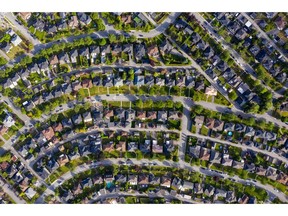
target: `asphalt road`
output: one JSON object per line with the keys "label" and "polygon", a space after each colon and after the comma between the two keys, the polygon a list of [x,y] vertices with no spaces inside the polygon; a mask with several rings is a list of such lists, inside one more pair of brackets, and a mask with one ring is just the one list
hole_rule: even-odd
{"label": "asphalt road", "polygon": [[[196,166],[192,166],[189,164],[184,162],[180,162],[162,161],[152,160],[156,165],[152,165],[150,160],[146,159],[139,160],[133,159],[129,159],[132,161],[131,165],[141,165],[145,164],[145,166],[154,166],[171,167],[184,168],[190,171],[195,172],[199,172],[203,175],[208,176],[217,176],[222,177],[226,179],[230,178],[235,180],[237,182],[244,184],[248,183],[257,187],[264,189],[268,192],[270,196],[277,197],[283,202],[287,202],[288,200],[287,196],[280,192],[276,192],[271,186],[267,185],[262,185],[258,181],[254,182],[246,181],[241,179],[237,176],[232,177],[225,174],[220,174],[212,170],[204,169],[200,167]],[[125,159],[107,159],[105,160],[91,163],[90,165],[84,164],[79,166],[72,171],[68,172],[63,175],[57,180],[51,184],[48,188],[50,191],[54,191],[58,187],[62,185],[62,183],[70,179],[74,176],[79,173],[85,172],[87,170],[101,166],[107,166],[115,164],[119,164],[119,161],[125,161]],[[45,191],[43,195],[44,196],[50,193]]]}
{"label": "asphalt road", "polygon": [[251,22],[253,26],[260,34],[260,36],[270,42],[268,43],[273,46],[273,48],[279,52],[282,56],[283,60],[284,58],[287,63],[288,59],[284,52],[275,44],[273,40],[271,40],[268,36],[258,25],[247,13],[241,12],[241,16],[242,14],[247,20]]}
{"label": "asphalt road", "polygon": [[4,182],[0,179],[0,187],[2,187],[3,191],[9,195],[15,202],[17,204],[26,204],[26,201],[16,195],[15,193],[11,188],[11,186]]}
{"label": "asphalt road", "polygon": [[[257,79],[257,75],[252,67],[242,58],[240,54],[233,49],[232,46],[225,41],[224,38],[214,31],[214,29],[199,13],[195,13],[195,11],[193,14],[195,17],[200,23],[213,37],[216,41],[222,45],[224,49],[228,50],[231,56],[236,60],[235,62],[242,70],[246,71],[251,75],[254,80]],[[278,98],[282,96],[282,95],[270,88],[269,86],[265,85],[273,94],[274,99],[275,98]],[[282,92],[286,89],[283,89],[279,92]]]}

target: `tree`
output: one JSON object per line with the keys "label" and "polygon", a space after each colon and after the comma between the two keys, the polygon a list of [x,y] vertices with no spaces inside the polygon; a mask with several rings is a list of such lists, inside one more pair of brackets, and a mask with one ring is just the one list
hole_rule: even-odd
{"label": "tree", "polygon": [[118,39],[120,43],[123,43],[126,39],[124,35],[122,34],[120,34],[119,37],[119,39]]}
{"label": "tree", "polygon": [[125,70],[122,74],[122,79],[125,81],[127,78],[127,74]]}
{"label": "tree", "polygon": [[58,119],[58,115],[57,114],[53,114],[53,116],[52,114],[50,119],[52,122],[56,122]]}
{"label": "tree", "polygon": [[236,92],[235,91],[231,91],[228,95],[231,100],[233,100],[233,101],[237,99],[237,97],[238,97]]}
{"label": "tree", "polygon": [[195,105],[194,108],[194,112],[199,115],[200,114],[203,112],[204,108],[200,105]]}
{"label": "tree", "polygon": [[0,66],[4,65],[8,62],[7,61],[5,58],[1,57],[0,58]]}
{"label": "tree", "polygon": [[137,107],[142,109],[143,107],[143,101],[139,99],[138,98],[135,102],[135,104]]}
{"label": "tree", "polygon": [[105,38],[101,38],[99,41],[99,45],[102,46],[106,45],[106,39]]}
{"label": "tree", "polygon": [[166,106],[167,108],[171,108],[172,110],[174,103],[173,105],[173,101],[171,100],[167,100],[166,102]]}
{"label": "tree", "polygon": [[108,37],[110,43],[113,43],[117,42],[117,39],[115,34],[109,34]]}
{"label": "tree", "polygon": [[132,35],[129,39],[129,42],[132,43],[136,42],[137,39],[136,36]]}

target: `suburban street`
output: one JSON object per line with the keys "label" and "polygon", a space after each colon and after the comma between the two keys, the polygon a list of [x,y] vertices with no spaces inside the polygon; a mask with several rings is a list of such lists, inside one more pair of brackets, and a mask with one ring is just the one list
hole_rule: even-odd
{"label": "suburban street", "polygon": [[26,204],[25,200],[22,200],[24,199],[18,197],[14,192],[14,191],[11,190],[11,186],[1,180],[1,176],[0,179],[0,186],[3,190],[6,193],[14,200],[16,204]]}
{"label": "suburban street", "polygon": [[[220,174],[212,170],[204,169],[197,166],[193,166],[183,161],[178,162],[180,163],[163,160],[165,161],[159,161],[155,160],[155,165],[152,165],[150,160],[146,159],[137,160],[135,159],[130,159],[133,163],[130,165],[141,165],[146,164],[150,166],[174,167],[179,168],[183,168],[192,172],[199,172],[203,175],[212,176],[220,176],[225,179],[229,178],[233,179],[237,182],[243,183],[247,184],[247,182],[256,186],[257,187],[265,189],[271,195],[278,198],[282,201],[287,203],[288,199],[286,195],[280,192],[276,192],[270,185],[263,185],[257,181],[256,182],[248,181],[241,179],[237,176],[232,177],[225,174]],[[58,187],[64,182],[70,179],[77,174],[87,171],[87,170],[95,168],[99,166],[109,166],[115,164],[119,164],[119,161],[125,161],[125,159],[105,159],[105,160],[94,162],[90,164],[84,164],[79,166],[72,171],[68,172],[63,175],[57,180],[50,185],[47,189],[54,191]],[[49,191],[45,191],[42,196],[49,195]],[[43,198],[38,199],[44,199]]]}
{"label": "suburban street", "polygon": [[270,42],[268,43],[271,44],[275,50],[276,50],[281,54],[283,59],[285,59],[286,63],[288,61],[287,54],[284,54],[282,50],[275,44],[273,40],[271,40],[268,36],[258,25],[247,13],[241,12],[241,13],[247,20],[251,22],[255,29],[259,32],[260,36]]}
{"label": "suburban street", "polygon": [[41,42],[39,40],[32,37],[28,29],[24,26],[19,24],[16,20],[17,19],[13,14],[12,12],[1,12],[1,14],[0,16],[6,17],[6,21],[8,18],[8,21],[11,25],[13,27],[20,31],[24,36],[26,38],[35,46],[41,44]]}
{"label": "suburban street", "polygon": [[[252,75],[251,77],[255,80],[257,79],[257,75],[252,67],[242,58],[240,54],[233,49],[231,45],[226,42],[224,38],[217,33],[215,31],[213,27],[198,13],[196,13],[194,12],[193,14],[195,17],[206,30],[208,30],[209,34],[212,35],[215,40],[222,45],[224,49],[229,51],[230,55],[235,58],[235,63],[243,70],[248,72],[248,73]],[[269,86],[265,85],[273,94],[274,99],[275,98],[278,98],[282,96],[282,95],[270,88]],[[278,92],[282,92],[286,89],[283,89]]]}

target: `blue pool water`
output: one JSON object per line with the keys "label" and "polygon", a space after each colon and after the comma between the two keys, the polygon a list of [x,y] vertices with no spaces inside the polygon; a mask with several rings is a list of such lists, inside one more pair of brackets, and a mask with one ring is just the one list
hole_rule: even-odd
{"label": "blue pool water", "polygon": [[112,186],[113,186],[113,183],[112,182],[108,182],[106,186],[108,189]]}
{"label": "blue pool water", "polygon": [[230,131],[228,133],[229,136],[232,136],[233,133]]}

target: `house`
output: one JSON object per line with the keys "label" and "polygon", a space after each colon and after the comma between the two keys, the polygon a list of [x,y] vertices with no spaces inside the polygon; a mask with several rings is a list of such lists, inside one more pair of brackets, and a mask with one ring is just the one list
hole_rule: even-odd
{"label": "house", "polygon": [[110,119],[113,115],[114,117],[114,111],[113,110],[105,109],[103,113],[103,116],[105,119],[110,121]]}
{"label": "house", "polygon": [[155,57],[155,58],[159,56],[159,51],[157,45],[154,44],[154,45],[149,46],[147,49],[147,54],[150,56]]}
{"label": "house", "polygon": [[125,112],[125,118],[126,118],[128,122],[130,122],[134,120],[135,120],[135,110],[131,109],[127,110]]}
{"label": "house", "polygon": [[204,90],[205,86],[205,85],[203,80],[200,80],[196,82],[195,85],[195,90],[198,91]]}
{"label": "house", "polygon": [[195,183],[194,186],[194,193],[197,194],[202,194],[203,192],[203,185],[200,183]]}
{"label": "house", "polygon": [[81,82],[78,80],[77,80],[73,82],[72,81],[71,85],[74,92],[76,92],[82,88]]}
{"label": "house", "polygon": [[68,28],[68,26],[66,22],[62,20],[62,21],[57,24],[58,31],[59,30],[63,30]]}
{"label": "house", "polygon": [[70,51],[69,55],[70,54],[71,63],[75,63],[73,64],[77,63],[78,52],[75,48],[74,50]]}
{"label": "house", "polygon": [[264,131],[263,131],[259,129],[255,130],[255,137],[258,138],[262,138],[260,139],[264,138]]}
{"label": "house", "polygon": [[179,120],[180,118],[179,116],[179,112],[175,111],[169,111],[168,114],[168,119],[171,120]]}
{"label": "house", "polygon": [[175,81],[175,85],[179,87],[185,87],[185,77],[183,76],[178,76]]}
{"label": "house", "polygon": [[11,42],[14,46],[18,46],[22,41],[22,39],[16,34],[14,34],[11,38]]}
{"label": "house", "polygon": [[125,110],[122,108],[117,108],[115,111],[115,116],[117,116],[117,119],[118,117],[120,121],[126,121],[126,119]]}
{"label": "house", "polygon": [[68,21],[68,25],[70,29],[74,29],[78,27],[79,23],[77,16],[72,16]]}
{"label": "house", "polygon": [[47,33],[52,35],[57,32],[57,27],[56,26],[52,24],[48,24],[47,26],[46,24],[45,30]]}
{"label": "house", "polygon": [[217,91],[214,87],[210,86],[211,87],[206,87],[205,92],[206,95],[211,96],[217,96]]}
{"label": "house", "polygon": [[129,152],[136,152],[134,151],[138,150],[138,143],[134,142],[129,142],[127,146],[128,153]]}
{"label": "house", "polygon": [[61,52],[58,56],[58,58],[60,65],[65,64],[70,64],[70,59],[68,54],[63,52],[62,54]]}
{"label": "house", "polygon": [[213,196],[215,192],[215,188],[213,186],[209,185],[205,188],[204,193],[205,195],[209,197]]}
{"label": "house", "polygon": [[233,203],[237,201],[237,199],[234,191],[228,191],[226,194],[226,199],[225,199],[227,203]]}
{"label": "house", "polygon": [[141,75],[137,75],[135,78],[135,85],[141,87],[139,86],[143,86],[145,83],[145,81],[144,76]]}
{"label": "house", "polygon": [[244,166],[244,170],[247,170],[249,172],[254,172],[255,170],[255,166],[252,162],[252,164],[247,164],[247,162]]}
{"label": "house", "polygon": [[165,85],[169,87],[171,87],[175,86],[175,79],[169,76],[169,75],[168,73],[165,77]]}
{"label": "house", "polygon": [[121,17],[121,22],[125,24],[126,25],[131,23],[132,21],[132,16],[129,14],[122,14]]}
{"label": "house", "polygon": [[212,58],[214,55],[214,50],[209,46],[204,50],[203,54],[205,58],[206,57],[208,59]]}
{"label": "house", "polygon": [[277,175],[276,179],[278,182],[284,185],[288,186],[288,175],[282,172],[281,172]]}
{"label": "house", "polygon": [[258,175],[265,176],[266,170],[266,169],[261,166],[255,168],[255,173]]}
{"label": "house", "polygon": [[53,128],[51,127],[49,127],[45,129],[42,131],[43,136],[48,140],[52,139],[52,138],[55,134]]}
{"label": "house", "polygon": [[90,178],[86,178],[81,181],[81,185],[83,189],[87,188],[91,188],[93,185],[92,179]]}
{"label": "house", "polygon": [[89,60],[90,58],[89,48],[88,47],[85,47],[81,48],[78,52],[79,56],[80,56],[84,57]]}
{"label": "house", "polygon": [[117,174],[115,177],[115,182],[118,183],[122,184],[127,182],[127,176],[122,174]]}
{"label": "house", "polygon": [[195,121],[196,128],[197,127],[202,127],[202,126],[204,122],[204,116],[196,116],[194,121]]}
{"label": "house", "polygon": [[282,16],[278,16],[275,21],[275,25],[277,26],[277,29],[281,31],[282,30],[283,30],[287,23],[283,17]]}
{"label": "house", "polygon": [[45,24],[42,20],[38,19],[37,20],[33,25],[34,28],[41,32],[44,30]]}
{"label": "house", "polygon": [[62,193],[62,198],[61,196],[62,200],[63,200],[67,203],[69,203],[71,199],[72,200],[74,197],[71,191],[69,190],[67,191],[65,191],[63,195]]}
{"label": "house", "polygon": [[165,86],[165,79],[163,79],[159,77],[157,77],[155,81],[155,85],[161,86]]}
{"label": "house", "polygon": [[266,139],[269,141],[273,141],[276,140],[277,137],[275,136],[277,136],[276,133],[270,132],[265,132],[264,137]]}
{"label": "house", "polygon": [[81,24],[81,25],[85,25],[83,26],[88,25],[90,24],[92,20],[86,13],[78,12],[77,15]]}
{"label": "house", "polygon": [[240,198],[238,199],[238,203],[243,204],[247,204],[249,200],[249,197],[245,194]]}
{"label": "house", "polygon": [[160,177],[156,176],[153,174],[149,174],[149,183],[152,185],[159,185],[160,183]]}
{"label": "house", "polygon": [[30,187],[25,191],[25,195],[30,199],[32,199],[37,193],[35,190]]}
{"label": "house", "polygon": [[131,185],[137,185],[138,181],[137,175],[136,175],[131,174],[127,176],[127,182]]}
{"label": "house", "polygon": [[149,175],[147,174],[139,174],[138,177],[138,185],[141,187],[147,187],[149,183]]}
{"label": "house", "polygon": [[101,175],[97,174],[93,176],[92,179],[93,183],[96,184],[103,184],[103,179]]}
{"label": "house", "polygon": [[37,64],[35,63],[31,63],[33,64],[29,65],[28,70],[32,73],[38,72],[36,73],[40,74],[40,70]]}
{"label": "house", "polygon": [[102,147],[103,151],[110,152],[114,151],[114,143],[112,142],[110,142],[102,145],[104,146]]}
{"label": "house", "polygon": [[255,129],[253,127],[247,126],[246,129],[244,136],[248,136],[251,137],[255,135]]}
{"label": "house", "polygon": [[168,188],[170,188],[171,182],[171,178],[167,176],[161,176],[160,186]]}
{"label": "house", "polygon": [[213,150],[211,150],[210,162],[218,164],[220,164],[222,159],[222,154],[220,152]]}
{"label": "house", "polygon": [[236,123],[235,126],[235,131],[239,132],[240,133],[244,132],[246,130],[246,126],[242,124],[238,123]]}
{"label": "house", "polygon": [[125,85],[123,83],[123,79],[120,77],[116,77],[118,78],[114,78],[114,85],[115,87],[119,87]]}
{"label": "house", "polygon": [[[72,121],[74,125],[78,125],[82,124],[82,118],[80,114],[75,114],[77,115],[72,116]],[[91,119],[91,116],[90,117]]]}
{"label": "house", "polygon": [[182,180],[180,178],[176,177],[174,177],[171,184],[171,187],[176,189],[179,190],[180,190],[181,187],[182,189]]}
{"label": "house", "polygon": [[118,151],[125,152],[126,150],[126,142],[122,141],[118,141],[120,142],[116,144],[116,151]]}
{"label": "house", "polygon": [[173,48],[173,47],[168,40],[164,40],[159,47],[160,49],[161,54],[164,55],[171,52]]}
{"label": "house", "polygon": [[3,49],[5,53],[9,53],[12,48],[12,46],[8,43],[2,43],[1,49],[2,48]]}
{"label": "house", "polygon": [[141,152],[146,153],[150,152],[151,150],[151,140],[145,140],[144,143],[140,143],[140,147],[139,145],[140,148],[139,148]]}
{"label": "house", "polygon": [[221,164],[224,166],[232,166],[233,160],[234,159],[230,159],[230,155],[228,154],[223,154],[223,156]]}
{"label": "house", "polygon": [[103,86],[106,87],[113,87],[113,77],[111,76],[107,76],[103,78]]}
{"label": "house", "polygon": [[[147,118],[149,120],[156,120],[157,118],[157,111],[147,111],[146,119]],[[145,119],[145,115],[144,117],[143,121]],[[144,111],[143,113],[145,113]]]}
{"label": "house", "polygon": [[93,119],[92,120],[91,113],[90,112],[86,112],[82,114],[84,121],[84,123],[92,123]]}
{"label": "house", "polygon": [[229,132],[233,132],[235,127],[235,124],[234,123],[226,122],[224,126],[224,131]]}
{"label": "house", "polygon": [[150,75],[147,76],[146,75],[144,79],[145,85],[151,86],[154,85],[154,77]]}
{"label": "house", "polygon": [[58,167],[59,169],[59,165],[54,159],[50,159],[47,164],[46,166],[49,172],[51,173],[55,171],[55,169],[56,171]]}
{"label": "house", "polygon": [[50,64],[52,67],[52,68],[56,68],[59,63],[59,59],[58,59],[57,55],[52,55],[54,56],[51,56],[49,60]]}
{"label": "house", "polygon": [[26,21],[30,19],[31,15],[31,12],[19,12],[18,14],[22,19]]}
{"label": "house", "polygon": [[57,161],[60,166],[62,166],[69,162],[69,159],[67,155],[65,154],[61,154],[58,159]]}
{"label": "house", "polygon": [[158,122],[166,123],[167,119],[167,111],[158,111],[157,118]]}
{"label": "house", "polygon": [[189,147],[189,152],[191,156],[195,158],[199,158],[201,150],[201,146],[197,145],[197,146],[194,147],[194,146]]}
{"label": "house", "polygon": [[158,144],[157,140],[152,140],[152,152],[155,153],[163,153],[163,146],[162,146]]}
{"label": "house", "polygon": [[200,160],[204,160],[209,161],[211,152],[211,150],[207,148],[202,147],[200,153],[199,158]]}
{"label": "house", "polygon": [[205,127],[207,127],[209,129],[213,129],[214,128],[214,124],[215,120],[211,118],[206,118],[205,123]]}
{"label": "house", "polygon": [[134,52],[134,56],[135,54],[136,61],[140,61],[141,59],[145,57],[146,53],[145,50],[145,46],[142,44],[136,44],[134,50],[135,48]]}
{"label": "house", "polygon": [[244,162],[240,161],[242,162],[240,162],[234,160],[232,164],[232,167],[236,169],[241,169],[241,171],[244,167]]}
{"label": "house", "polygon": [[269,178],[273,180],[276,180],[277,176],[277,169],[270,166],[269,166],[267,170],[265,175]]}

